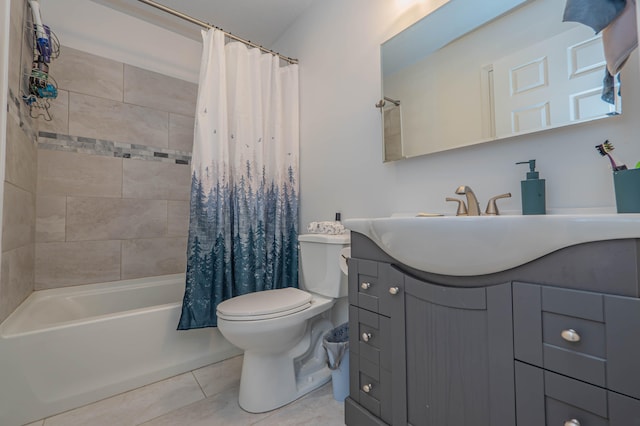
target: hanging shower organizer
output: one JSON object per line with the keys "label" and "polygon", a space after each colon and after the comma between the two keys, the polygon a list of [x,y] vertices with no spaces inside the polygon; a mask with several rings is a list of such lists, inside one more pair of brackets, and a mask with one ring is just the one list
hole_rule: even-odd
{"label": "hanging shower organizer", "polygon": [[28,3],[32,14],[25,14],[26,18],[25,26],[27,39],[33,47],[32,52],[33,58],[30,72],[24,74],[22,93],[23,100],[30,109],[30,117],[35,118],[43,117],[47,121],[51,121],[52,117],[50,113],[50,99],[55,99],[58,94],[57,84],[54,78],[49,75],[49,64],[60,55],[60,46],[58,38],[49,26],[42,24],[38,0],[29,0]]}

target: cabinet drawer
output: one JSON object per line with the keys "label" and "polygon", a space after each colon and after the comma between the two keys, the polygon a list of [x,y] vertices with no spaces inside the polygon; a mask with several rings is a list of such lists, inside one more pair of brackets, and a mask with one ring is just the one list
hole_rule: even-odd
{"label": "cabinet drawer", "polygon": [[404,289],[404,275],[390,264],[382,263],[359,259],[352,258],[349,263],[349,303],[367,310],[387,316],[392,316],[394,312],[401,313],[402,307],[402,297]]}
{"label": "cabinet drawer", "polygon": [[516,359],[602,387],[607,386],[607,350],[605,332],[603,295],[595,293],[546,287],[530,284],[514,283],[513,293],[514,323],[514,353]]}
{"label": "cabinet drawer", "polygon": [[350,353],[350,397],[357,402],[369,412],[388,423],[392,417],[391,409],[392,405],[391,384],[391,374],[368,360],[360,356],[356,353]]}
{"label": "cabinet drawer", "polygon": [[[521,283],[513,283],[514,357],[518,360],[588,382],[636,399],[640,399],[640,298],[616,296]],[[580,342],[569,342],[561,338],[562,330],[573,329],[580,335]]]}
{"label": "cabinet drawer", "polygon": [[379,306],[379,295],[380,289],[378,283],[378,263],[376,262],[352,258],[349,262],[349,272],[348,276],[349,284],[349,300],[350,304],[361,307],[374,312],[378,312]]}
{"label": "cabinet drawer", "polygon": [[598,293],[589,292],[542,286],[542,310],[548,312],[556,313],[578,318],[601,322],[604,322],[604,316],[603,295]]}
{"label": "cabinet drawer", "polygon": [[547,371],[540,368],[516,361],[515,370],[517,426],[561,426],[574,419],[578,421],[581,426],[640,426],[640,400],[632,398]]}
{"label": "cabinet drawer", "polygon": [[604,389],[523,363],[515,362],[517,421],[518,426],[564,425],[573,420],[577,420],[580,426],[602,426],[609,425],[609,415],[608,392]]}
{"label": "cabinet drawer", "polygon": [[604,323],[587,320],[579,318],[546,312],[542,312],[543,338],[544,343],[576,352],[601,358],[605,358],[606,354],[605,343],[605,330]]}
{"label": "cabinet drawer", "polygon": [[349,319],[350,317],[350,330],[354,331],[350,333],[350,348],[364,358],[383,368],[390,370],[391,366],[391,352],[392,348],[391,337],[391,322],[388,317],[382,316],[358,307],[350,306]]}
{"label": "cabinet drawer", "polygon": [[[598,387],[545,370],[544,373],[544,392],[547,400],[551,399],[575,407],[581,411],[588,412],[598,417],[607,418],[608,414],[607,393],[605,389]],[[547,401],[547,406],[549,405],[549,401]],[[550,411],[548,406],[547,412]]]}
{"label": "cabinet drawer", "polygon": [[[546,425],[567,425],[575,426],[605,426],[609,425],[608,420],[587,411],[550,398],[546,398]],[[575,423],[571,423],[572,419]]]}
{"label": "cabinet drawer", "polygon": [[600,386],[606,386],[606,366],[605,329],[604,324],[599,322],[547,312],[542,312],[543,340],[543,362],[544,368]]}

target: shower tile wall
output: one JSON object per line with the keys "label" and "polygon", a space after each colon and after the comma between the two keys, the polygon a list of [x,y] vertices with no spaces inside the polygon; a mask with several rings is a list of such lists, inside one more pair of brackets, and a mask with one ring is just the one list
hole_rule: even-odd
{"label": "shower tile wall", "polygon": [[198,85],[62,46],[60,58],[51,66],[51,75],[59,82],[59,96],[52,104],[53,122],[40,122],[37,177],[36,220],[35,289],[41,289],[184,272],[186,265],[186,240],[188,229],[190,183],[190,157]]}
{"label": "shower tile wall", "polygon": [[30,38],[24,36],[23,25],[28,2],[21,0],[12,0],[10,12],[9,53],[9,94],[8,105],[3,107],[8,111],[7,120],[7,138],[6,151],[0,155],[5,164],[4,197],[3,201],[2,258],[0,270],[0,323],[34,290],[35,193],[36,189],[36,145],[37,123],[29,117],[29,111],[20,99],[23,73],[31,67],[31,53]]}

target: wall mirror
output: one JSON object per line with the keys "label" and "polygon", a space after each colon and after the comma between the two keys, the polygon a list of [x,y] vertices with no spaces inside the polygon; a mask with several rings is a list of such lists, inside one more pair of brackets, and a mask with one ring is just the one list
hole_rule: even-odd
{"label": "wall mirror", "polygon": [[[613,77],[607,101],[603,100],[603,81],[606,69],[600,34],[596,36],[591,28],[574,22],[562,22],[565,1],[555,0],[497,0],[479,3],[475,0],[451,0],[419,21],[382,44],[381,49],[382,77],[382,99],[376,106],[381,110],[384,138],[384,161],[390,161],[438,152],[617,115],[622,113],[621,85],[619,76]],[[637,61],[629,61],[625,69],[637,73]]]}

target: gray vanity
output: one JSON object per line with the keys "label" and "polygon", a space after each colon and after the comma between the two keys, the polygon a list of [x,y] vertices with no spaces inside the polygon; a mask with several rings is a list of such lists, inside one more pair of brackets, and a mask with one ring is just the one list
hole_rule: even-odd
{"label": "gray vanity", "polygon": [[[473,276],[435,273],[400,262],[381,248],[389,238],[352,222],[352,245],[352,257],[349,262],[350,395],[345,402],[346,425],[516,426],[617,426],[640,425],[640,241],[637,237],[584,242],[567,246],[508,269]],[[484,250],[493,251],[490,243]]]}

